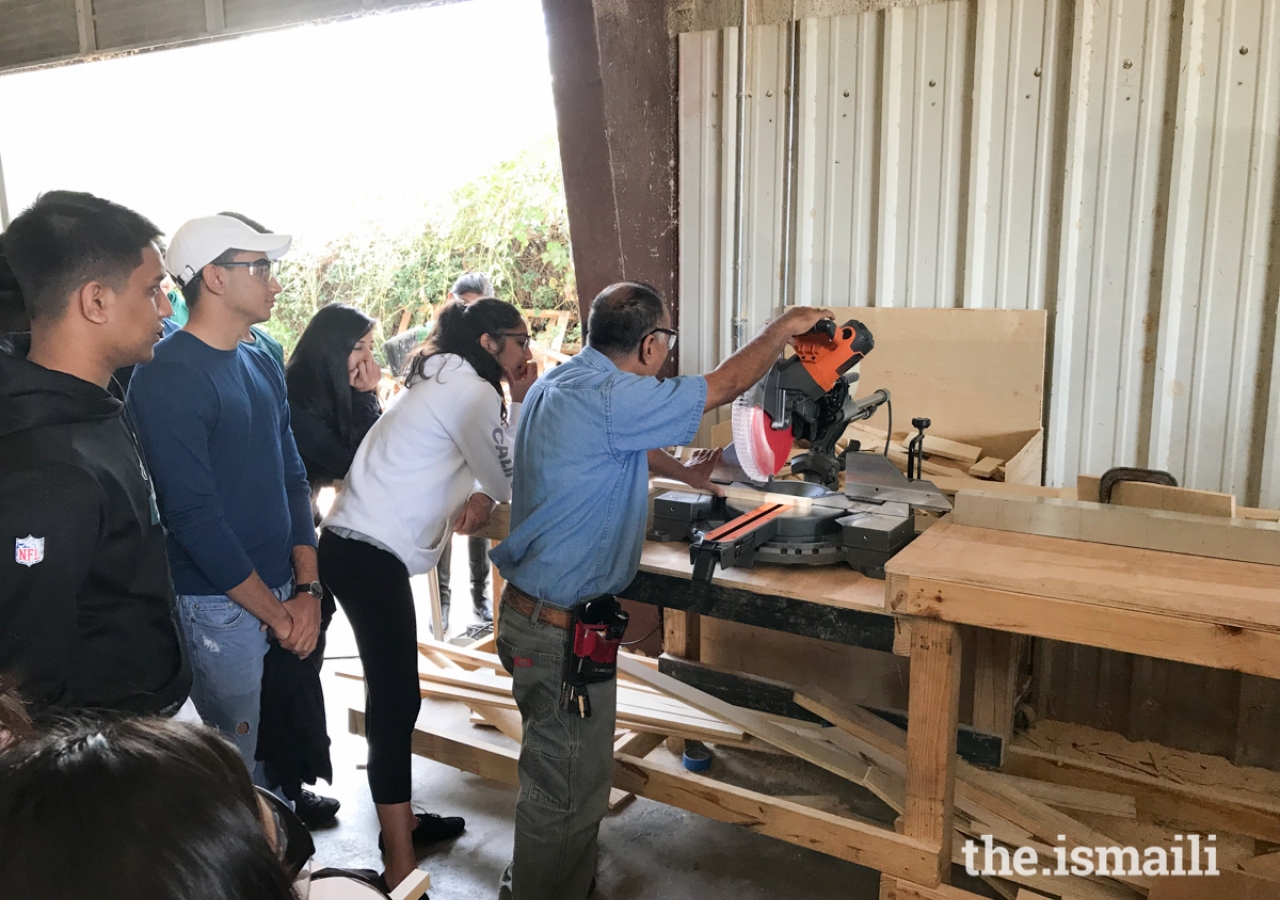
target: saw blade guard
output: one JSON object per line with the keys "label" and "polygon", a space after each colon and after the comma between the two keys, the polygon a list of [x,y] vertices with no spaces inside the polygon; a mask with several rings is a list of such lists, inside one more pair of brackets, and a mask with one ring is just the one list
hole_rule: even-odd
{"label": "saw blade guard", "polygon": [[749,392],[736,399],[732,407],[732,419],[733,441],[738,457],[738,462],[748,477],[757,482],[767,482],[784,467],[793,444],[793,434],[791,428],[775,429],[769,416],[753,398],[754,392]]}

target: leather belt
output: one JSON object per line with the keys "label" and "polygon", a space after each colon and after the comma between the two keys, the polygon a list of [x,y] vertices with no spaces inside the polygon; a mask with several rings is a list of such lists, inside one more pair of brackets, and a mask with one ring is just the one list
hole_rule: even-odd
{"label": "leather belt", "polygon": [[[532,615],[539,601],[508,582],[505,586],[501,600],[503,607],[508,608],[527,617]],[[564,630],[572,630],[575,624],[573,612],[543,604],[539,613],[537,621]]]}

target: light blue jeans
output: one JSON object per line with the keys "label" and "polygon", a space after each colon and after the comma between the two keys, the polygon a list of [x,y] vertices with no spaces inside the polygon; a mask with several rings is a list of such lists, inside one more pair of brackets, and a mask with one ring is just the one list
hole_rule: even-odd
{"label": "light blue jeans", "polygon": [[[255,760],[259,724],[263,661],[268,648],[268,635],[258,618],[225,595],[179,595],[177,601],[191,659],[193,678],[191,697],[201,718],[234,742],[256,782],[261,783],[259,767]],[[271,592],[282,602],[291,598],[294,586],[291,581]]]}

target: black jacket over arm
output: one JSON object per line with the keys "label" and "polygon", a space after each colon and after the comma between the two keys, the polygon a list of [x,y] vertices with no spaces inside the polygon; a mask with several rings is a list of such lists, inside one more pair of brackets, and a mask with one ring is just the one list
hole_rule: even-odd
{"label": "black jacket over arm", "polygon": [[360,392],[352,389],[353,436],[350,442],[344,442],[333,420],[320,417],[304,406],[291,402],[291,424],[297,446],[304,463],[309,483],[313,486],[331,484],[342,480],[349,469],[360,443],[379,418],[381,411],[376,392]]}

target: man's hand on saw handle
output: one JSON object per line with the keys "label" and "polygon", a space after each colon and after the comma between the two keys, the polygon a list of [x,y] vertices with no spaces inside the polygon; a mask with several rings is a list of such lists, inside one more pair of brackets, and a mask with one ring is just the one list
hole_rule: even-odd
{"label": "man's hand on saw handle", "polygon": [[835,318],[830,310],[810,307],[792,307],[781,316],[767,324],[761,333],[718,366],[714,371],[706,376],[708,387],[705,410],[710,410],[731,402],[762,378],[793,338],[808,332],[821,320]]}

